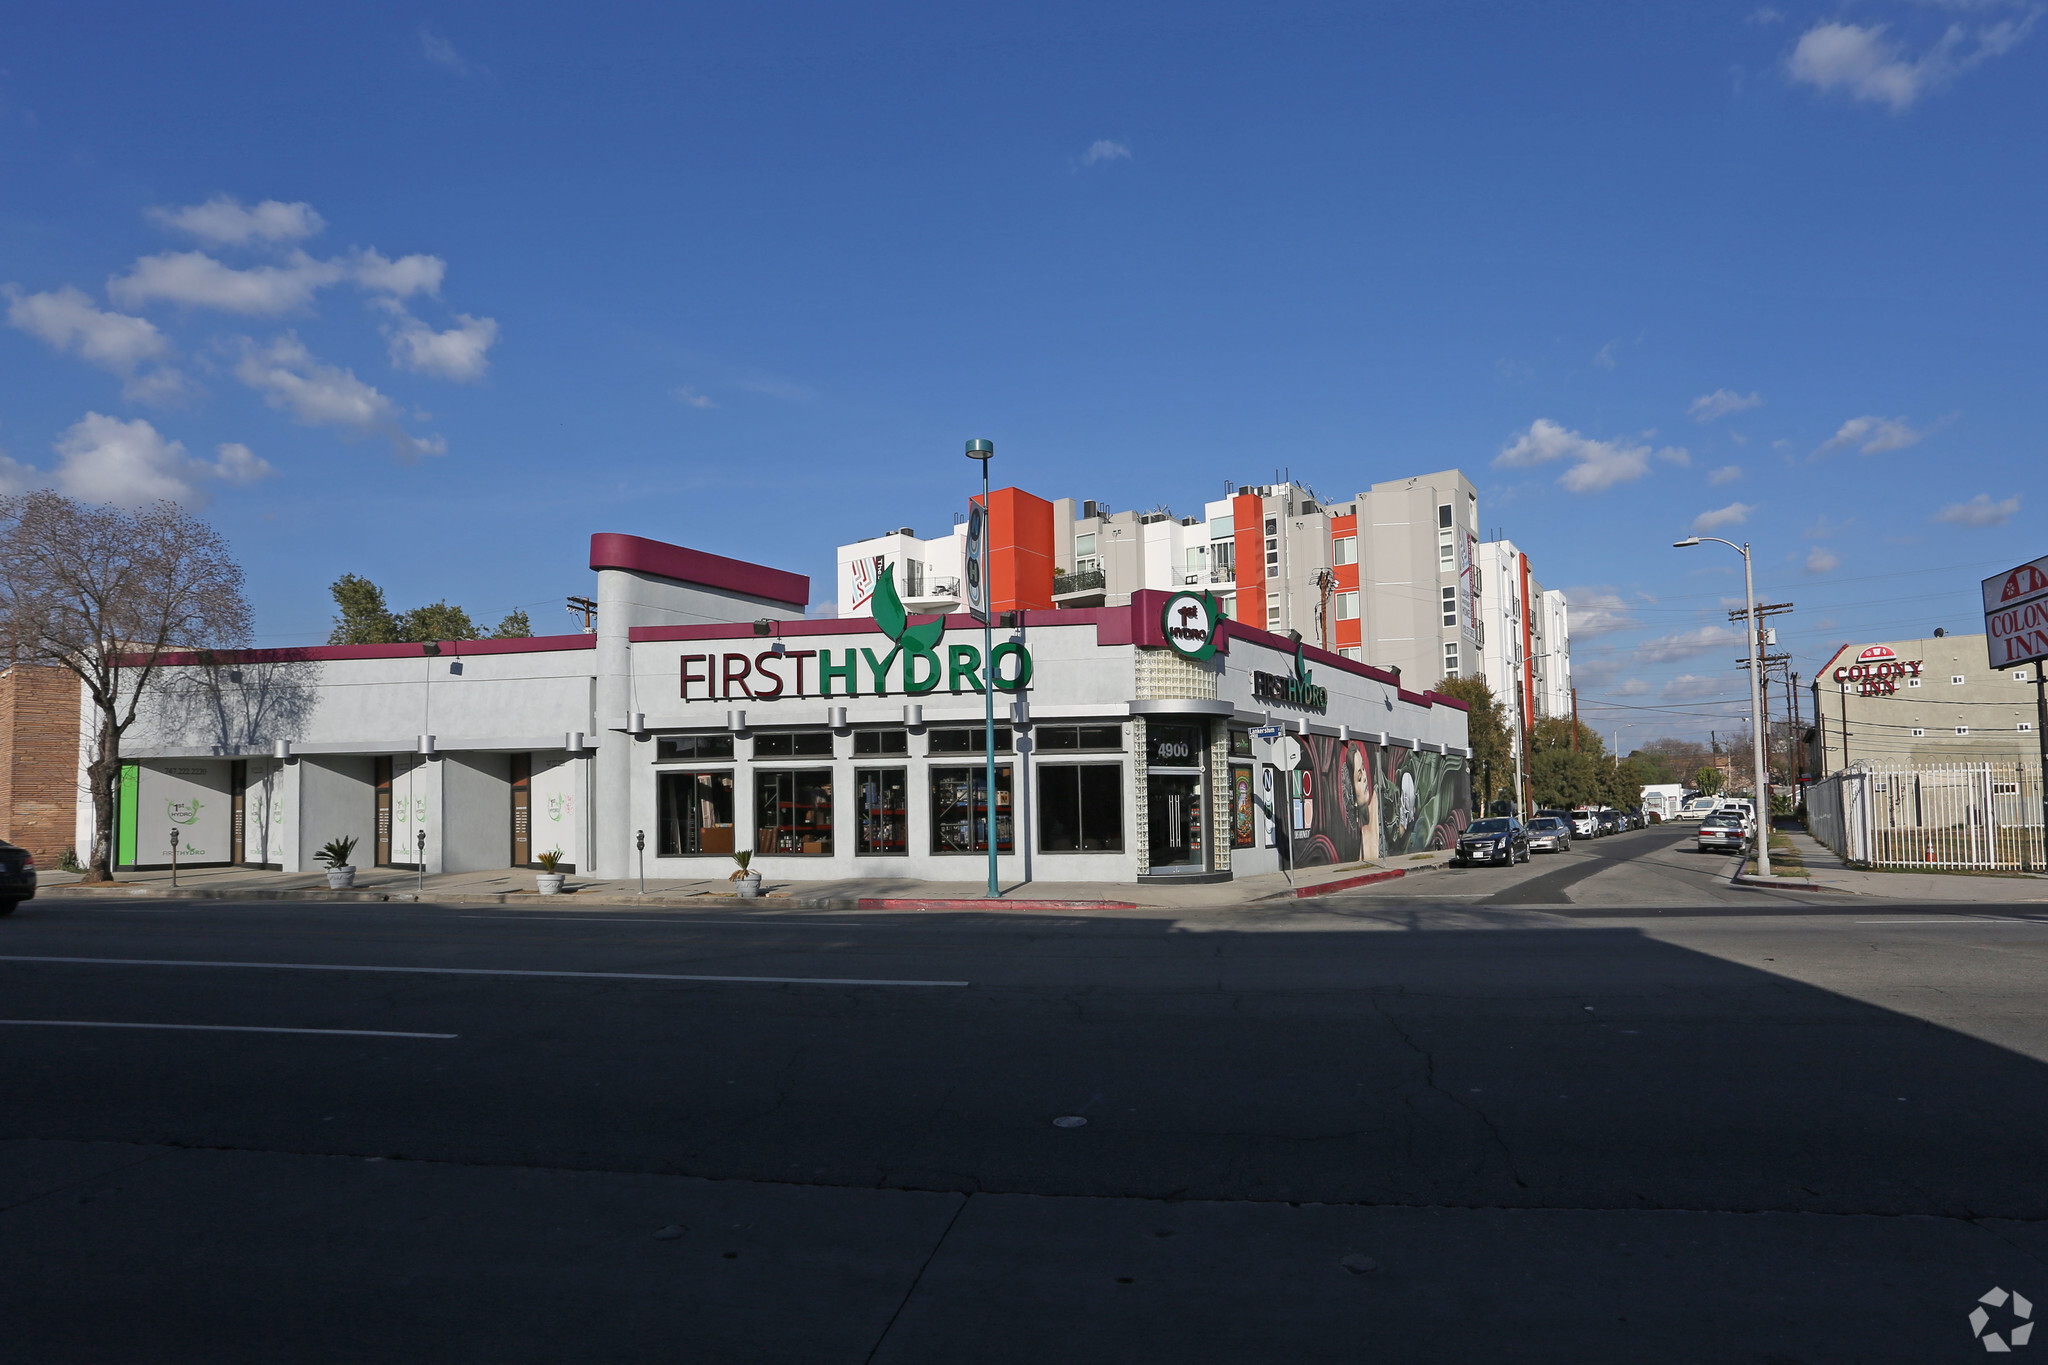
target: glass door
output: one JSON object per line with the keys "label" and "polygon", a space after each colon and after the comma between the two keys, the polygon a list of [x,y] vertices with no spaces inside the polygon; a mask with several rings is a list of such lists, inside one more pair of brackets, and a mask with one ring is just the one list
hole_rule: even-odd
{"label": "glass door", "polygon": [[1148,778],[1150,866],[1152,870],[1203,870],[1206,866],[1201,778],[1197,776],[1153,775]]}

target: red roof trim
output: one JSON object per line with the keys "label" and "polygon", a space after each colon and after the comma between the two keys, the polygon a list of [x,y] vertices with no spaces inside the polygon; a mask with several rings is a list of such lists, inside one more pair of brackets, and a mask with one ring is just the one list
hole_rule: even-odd
{"label": "red roof trim", "polygon": [[[343,646],[315,646],[206,652],[190,651],[159,655],[157,662],[164,666],[190,666],[210,661],[223,664],[311,662],[424,657],[422,643],[399,643]],[[443,658],[475,657],[485,655],[554,652],[595,648],[596,636],[576,634],[572,635],[439,642]],[[147,661],[147,655],[123,655],[122,666],[139,666]]]}
{"label": "red roof trim", "polygon": [[594,570],[619,569],[717,589],[802,608],[809,604],[809,577],[624,533],[595,533],[591,539],[589,567]]}

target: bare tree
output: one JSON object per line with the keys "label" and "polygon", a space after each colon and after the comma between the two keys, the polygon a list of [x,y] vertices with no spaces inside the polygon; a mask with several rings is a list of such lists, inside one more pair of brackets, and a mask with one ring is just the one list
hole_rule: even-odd
{"label": "bare tree", "polygon": [[136,511],[88,504],[40,490],[0,512],[0,646],[8,659],[65,666],[80,678],[97,714],[87,775],[94,808],[94,833],[86,881],[111,880],[122,738],[136,718],[138,707],[161,683],[164,655],[177,649],[204,650],[240,645],[248,634],[249,609],[243,594],[243,572],[214,528],[171,502],[155,502]]}

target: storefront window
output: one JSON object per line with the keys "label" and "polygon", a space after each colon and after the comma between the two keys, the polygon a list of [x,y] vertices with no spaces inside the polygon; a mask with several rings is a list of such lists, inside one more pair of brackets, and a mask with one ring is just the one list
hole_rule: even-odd
{"label": "storefront window", "polygon": [[[986,786],[986,769],[978,767],[932,767],[930,773],[932,812],[932,852],[936,854],[986,852],[988,848]],[[996,768],[996,851],[1005,853],[1013,851],[1013,820],[1011,806],[1011,770],[1008,764]]]}
{"label": "storefront window", "polygon": [[828,731],[805,731],[797,732],[759,734],[754,740],[754,756],[758,758],[781,757],[831,757],[833,753],[833,735]]}
{"label": "storefront window", "polygon": [[665,771],[657,775],[657,856],[667,857],[734,853],[734,777],[730,771],[698,773]]}
{"label": "storefront window", "polygon": [[[986,734],[984,725],[970,727],[936,728],[928,733],[928,751],[934,754],[972,753],[979,754],[985,753]],[[995,729],[996,753],[1008,753],[1013,751],[1012,731],[1008,725],[997,725]]]}
{"label": "storefront window", "polygon": [[657,762],[667,762],[687,760],[731,760],[734,756],[734,742],[731,733],[658,737],[656,742]]}
{"label": "storefront window", "polygon": [[1123,747],[1123,726],[1113,724],[1093,726],[1039,726],[1033,731],[1035,746],[1041,752],[1094,751],[1121,751]]}
{"label": "storefront window", "polygon": [[1241,757],[1248,758],[1252,756],[1252,738],[1250,732],[1243,730],[1230,730],[1229,735],[1229,755],[1234,758]]}
{"label": "storefront window", "polygon": [[1114,763],[1040,765],[1037,770],[1039,797],[1038,821],[1041,852],[1120,852],[1123,848],[1122,805],[1123,767]]}
{"label": "storefront window", "polygon": [[857,855],[907,855],[907,770],[902,768],[858,769],[855,775],[858,805],[857,816]]}
{"label": "storefront window", "polygon": [[802,770],[756,770],[754,774],[757,798],[756,852],[781,856],[830,856],[833,851],[832,772],[824,769]]}
{"label": "storefront window", "polygon": [[900,729],[887,730],[865,730],[854,732],[854,752],[856,756],[903,755],[908,754],[907,731]]}

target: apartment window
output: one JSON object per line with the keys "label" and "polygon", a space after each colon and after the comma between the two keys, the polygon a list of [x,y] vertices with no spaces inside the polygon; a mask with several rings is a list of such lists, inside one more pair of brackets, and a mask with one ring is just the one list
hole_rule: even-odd
{"label": "apartment window", "polygon": [[1123,767],[1115,763],[1087,764],[1042,764],[1038,767],[1040,851],[1047,852],[1122,852],[1124,845],[1122,821]]}
{"label": "apartment window", "polygon": [[1334,563],[1340,567],[1357,563],[1357,541],[1355,536],[1340,537],[1334,541]]}
{"label": "apartment window", "polygon": [[1915,676],[1907,681],[1908,688],[1916,688],[1921,686],[1921,679]]}
{"label": "apartment window", "polygon": [[1186,550],[1186,567],[1191,572],[1203,570],[1206,566],[1208,552],[1206,547],[1200,546],[1192,546]]}
{"label": "apartment window", "polygon": [[658,737],[656,741],[657,762],[666,762],[692,760],[731,760],[734,756],[734,740],[730,733],[672,736]]}
{"label": "apartment window", "polygon": [[1954,733],[1958,736],[1967,737],[1970,732],[1970,728],[1966,725],[1960,725],[1955,727]]}
{"label": "apartment window", "polygon": [[857,802],[856,854],[870,856],[907,855],[907,769],[902,768],[856,769],[855,778]]}
{"label": "apartment window", "polygon": [[1280,627],[1281,613],[1278,593],[1267,593],[1267,630],[1277,631]]}
{"label": "apartment window", "polygon": [[1950,680],[1952,685],[1959,685],[1964,684],[1966,680],[1965,675],[1952,675]]}
{"label": "apartment window", "polygon": [[1440,532],[1439,547],[1439,557],[1440,569],[1448,569],[1454,567],[1455,557],[1453,533],[1448,531]]}
{"label": "apartment window", "polygon": [[833,736],[828,730],[761,734],[754,737],[754,758],[787,757],[831,757],[834,751]]}
{"label": "apartment window", "polygon": [[1074,557],[1077,562],[1082,560],[1093,559],[1096,554],[1096,536],[1093,532],[1074,536]]}
{"label": "apartment window", "polygon": [[1926,733],[1925,729],[1920,727],[1914,727],[1911,732],[1913,737],[1924,737]]}
{"label": "apartment window", "polygon": [[1453,524],[1452,513],[1452,506],[1448,504],[1438,506],[1438,528],[1451,528]]}
{"label": "apartment window", "polygon": [[[928,737],[928,752],[935,754],[973,753],[982,754],[986,752],[986,731],[984,726],[937,728],[930,731]],[[996,753],[1008,753],[1013,751],[1012,729],[1006,725],[997,725],[995,729]]]}
{"label": "apartment window", "polygon": [[1264,534],[1269,537],[1277,535],[1277,530],[1278,522],[1276,518],[1266,518],[1264,525]]}
{"label": "apartment window", "polygon": [[908,754],[907,731],[902,729],[864,730],[855,732],[853,752],[858,757]]}
{"label": "apartment window", "polygon": [[1210,560],[1213,568],[1220,571],[1231,570],[1234,566],[1234,541],[1218,541],[1211,544],[1210,551]]}
{"label": "apartment window", "polygon": [[2024,682],[2029,681],[2029,674],[2024,670],[2016,670],[2012,676],[2013,680],[2017,682]]}
{"label": "apartment window", "polygon": [[[988,806],[985,768],[979,767],[933,767],[930,771],[932,828],[931,849],[934,854],[988,852]],[[1013,823],[1011,809],[1011,766],[1005,763],[996,769],[995,827],[997,852],[1013,851]]]}
{"label": "apartment window", "polygon": [[1039,752],[1100,751],[1122,751],[1124,746],[1122,726],[1117,724],[1087,726],[1038,726],[1034,732],[1034,745]]}
{"label": "apartment window", "polygon": [[1459,677],[1459,649],[1457,643],[1446,643],[1445,648],[1445,677]]}
{"label": "apartment window", "polygon": [[1209,519],[1209,536],[1212,541],[1228,539],[1234,536],[1234,518],[1230,514]]}
{"label": "apartment window", "polygon": [[1447,586],[1441,589],[1442,625],[1447,626],[1457,626],[1458,620],[1457,587]]}
{"label": "apartment window", "polygon": [[1358,647],[1344,647],[1339,649],[1338,653],[1341,658],[1353,661],[1362,661],[1362,649]]}
{"label": "apartment window", "polygon": [[730,770],[709,772],[660,772],[657,778],[657,857],[728,855],[734,853],[734,776]]}
{"label": "apartment window", "polygon": [[2033,722],[2025,722],[2023,721],[2018,723],[2018,732],[2023,733],[2031,733],[2034,728]]}
{"label": "apartment window", "polygon": [[1358,591],[1347,591],[1336,594],[1336,620],[1355,620],[1358,616]]}

